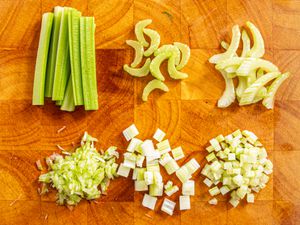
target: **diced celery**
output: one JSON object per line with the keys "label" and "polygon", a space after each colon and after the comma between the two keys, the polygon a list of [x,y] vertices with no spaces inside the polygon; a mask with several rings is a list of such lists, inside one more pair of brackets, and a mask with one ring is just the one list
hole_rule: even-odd
{"label": "diced celery", "polygon": [[180,210],[187,210],[191,209],[190,200],[190,196],[179,196],[179,200]]}
{"label": "diced celery", "polygon": [[123,131],[123,134],[126,140],[128,141],[130,140],[139,134],[139,132],[134,124],[131,125]]}
{"label": "diced celery", "polygon": [[157,200],[157,197],[154,197],[147,194],[145,194],[143,199],[142,204],[143,206],[152,210],[154,210]]}
{"label": "diced celery", "polygon": [[214,198],[208,201],[208,203],[212,205],[217,205],[218,201],[216,198]]}
{"label": "diced celery", "polygon": [[179,167],[177,163],[174,159],[170,158],[172,159],[168,161],[169,162],[165,164],[164,167],[169,175],[173,174],[175,172],[179,169]]}
{"label": "diced celery", "polygon": [[118,169],[117,173],[119,176],[128,177],[129,174],[131,169],[127,167],[126,167],[121,163]]}
{"label": "diced celery", "polygon": [[158,152],[159,150],[161,154],[162,155],[171,151],[170,143],[169,142],[167,138],[166,140],[165,140],[161,142],[156,144]]}
{"label": "diced celery", "polygon": [[165,136],[166,135],[165,132],[164,132],[158,128],[155,133],[154,132],[153,138],[159,142],[161,142]]}
{"label": "diced celery", "polygon": [[148,189],[148,187],[145,181],[143,180],[137,181],[139,180],[135,181],[135,191],[147,191]]}
{"label": "diced celery", "polygon": [[218,187],[216,186],[210,189],[209,190],[210,195],[213,196],[220,194],[220,191]]}
{"label": "diced celery", "polygon": [[176,203],[166,198],[165,198],[162,205],[161,210],[166,213],[172,216],[173,214],[173,212],[175,208]]}
{"label": "diced celery", "polygon": [[172,149],[172,153],[173,157],[176,161],[181,159],[184,158],[184,154],[182,149],[180,145],[179,147]]}
{"label": "diced celery", "polygon": [[182,194],[186,196],[194,196],[195,194],[195,182],[193,180],[189,180],[185,182],[182,185]]}
{"label": "diced celery", "polygon": [[163,183],[159,183],[157,184],[153,184],[149,185],[149,195],[152,196],[162,196],[163,194]]}

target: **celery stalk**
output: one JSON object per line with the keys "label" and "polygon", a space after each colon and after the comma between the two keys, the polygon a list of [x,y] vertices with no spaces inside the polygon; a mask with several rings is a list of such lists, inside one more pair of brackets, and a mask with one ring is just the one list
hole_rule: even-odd
{"label": "celery stalk", "polygon": [[37,56],[35,69],[35,73],[33,89],[33,95],[32,104],[35,105],[44,105],[44,96],[45,84],[46,70],[48,57],[48,53],[51,33],[53,21],[53,13],[44,13],[42,19],[41,31]]}
{"label": "celery stalk", "polygon": [[71,112],[75,110],[75,106],[73,94],[72,79],[70,75],[68,82],[66,90],[64,96],[64,100],[62,101],[61,110]]}

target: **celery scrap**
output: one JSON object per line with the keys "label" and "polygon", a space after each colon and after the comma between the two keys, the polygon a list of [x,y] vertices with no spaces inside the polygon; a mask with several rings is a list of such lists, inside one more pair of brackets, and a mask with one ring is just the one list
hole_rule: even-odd
{"label": "celery scrap", "polygon": [[[134,40],[126,40],[126,44],[132,47],[135,51],[135,57],[133,61],[130,66],[134,68],[139,64],[141,63],[144,53],[144,49],[143,45],[139,42]],[[124,69],[125,71],[125,68]]]}
{"label": "celery scrap", "polygon": [[73,93],[72,83],[72,79],[70,76],[69,79],[65,93],[64,98],[62,102],[61,108],[59,108],[63,111],[66,111],[71,112],[75,110],[75,105]]}
{"label": "celery scrap", "polygon": [[145,87],[143,91],[142,98],[143,101],[147,101],[148,99],[149,94],[154,90],[157,89],[159,89],[165,92],[168,92],[169,90],[169,89],[162,81],[155,79],[151,81],[145,86]]}

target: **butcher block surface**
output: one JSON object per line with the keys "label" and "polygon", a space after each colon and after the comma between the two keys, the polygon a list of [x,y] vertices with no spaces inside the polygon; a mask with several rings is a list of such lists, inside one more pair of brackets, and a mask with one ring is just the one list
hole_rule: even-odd
{"label": "butcher block surface", "polygon": [[[0,225],[38,225],[42,224],[57,225],[124,225],[157,224],[172,225],[249,225],[293,225],[300,224],[300,104],[300,1],[293,0],[105,0],[0,0],[0,7]],[[182,164],[194,156],[203,166],[205,163],[206,147],[209,140],[219,134],[228,134],[237,129],[247,129],[253,131],[261,139],[274,165],[274,171],[266,188],[256,195],[256,200],[254,204],[241,203],[237,208],[232,208],[225,197],[220,197],[217,207],[207,204],[210,197],[199,171],[194,178],[196,182],[196,194],[191,199],[192,210],[179,211],[178,203],[172,217],[158,210],[163,200],[159,199],[155,212],[142,208],[141,201],[144,193],[134,193],[134,187],[131,179],[120,178],[112,182],[107,195],[93,202],[83,201],[72,211],[64,207],[55,205],[55,191],[41,197],[37,192],[38,184],[37,179],[40,173],[36,168],[35,161],[58,151],[57,144],[65,148],[72,148],[72,142],[77,143],[85,130],[99,139],[98,148],[105,149],[112,145],[118,146],[120,153],[125,151],[127,144],[121,132],[134,122],[140,131],[139,139],[150,138],[158,127],[166,132],[172,146],[182,146],[187,156],[178,163]],[[56,5],[75,7],[85,15],[94,16],[96,21],[96,50],[99,103],[100,107],[99,111],[87,112],[80,107],[74,113],[61,112],[50,100],[43,107],[31,106],[32,86],[42,13],[52,11]],[[235,24],[244,25],[248,19],[258,26],[262,33],[266,44],[266,52],[265,57],[276,64],[282,72],[291,71],[291,76],[282,86],[276,97],[275,110],[267,110],[260,103],[240,108],[236,103],[226,109],[217,108],[216,103],[224,88],[224,81],[218,72],[207,61],[210,56],[221,51],[219,43],[223,40],[230,41],[231,27]],[[160,33],[162,45],[179,41],[189,44],[191,48],[191,59],[184,69],[189,75],[188,79],[182,81],[166,80],[171,92],[164,94],[158,90],[152,93],[148,102],[142,103],[141,98],[142,90],[151,77],[140,79],[132,77],[122,71],[123,64],[133,61],[134,51],[125,44],[125,40],[135,38],[133,30],[135,23],[150,17],[154,22],[149,26]],[[67,128],[60,133],[56,133],[63,125]],[[176,200],[178,195],[170,198]]]}

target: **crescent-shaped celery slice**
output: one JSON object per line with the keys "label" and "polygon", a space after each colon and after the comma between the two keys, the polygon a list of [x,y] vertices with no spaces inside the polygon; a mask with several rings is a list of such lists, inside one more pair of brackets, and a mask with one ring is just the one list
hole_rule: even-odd
{"label": "crescent-shaped celery slice", "polygon": [[158,49],[160,42],[160,37],[159,33],[151,29],[149,29],[145,28],[144,31],[145,34],[150,37],[151,41],[151,43],[148,49],[144,51],[144,56],[148,57],[154,53],[154,51]]}
{"label": "crescent-shaped celery slice", "polygon": [[162,53],[167,52],[171,52],[173,56],[175,56],[176,60],[175,58],[175,65],[178,65],[180,62],[180,56],[181,54],[179,48],[173,45],[169,44],[165,45],[164,45],[160,47],[154,52],[154,56],[156,56]]}
{"label": "crescent-shaped celery slice", "polygon": [[188,77],[188,74],[181,72],[177,70],[177,66],[176,68],[175,65],[176,60],[175,56],[172,55],[169,59],[168,62],[168,72],[171,78],[176,79],[184,79]]}
{"label": "crescent-shaped celery slice", "polygon": [[149,43],[145,40],[144,35],[144,28],[153,22],[152,21],[151,19],[144,19],[146,20],[139,21],[135,26],[135,34],[137,39],[144,47],[148,47],[149,45]]}
{"label": "crescent-shaped celery slice", "polygon": [[248,52],[249,52],[251,47],[250,44],[250,38],[246,30],[243,30],[242,33],[242,39],[243,47],[241,55],[241,57],[247,57]]}
{"label": "crescent-shaped celery slice", "polygon": [[153,76],[157,79],[162,81],[166,80],[165,79],[160,70],[160,66],[163,61],[169,58],[172,54],[171,52],[163,52],[155,57],[151,62],[150,67],[150,71]]}
{"label": "crescent-shaped celery slice", "polygon": [[223,108],[227,107],[232,104],[235,100],[235,90],[233,80],[232,78],[228,78],[226,72],[222,71],[220,71],[225,81],[225,89],[222,96],[218,101],[218,106],[219,108]]}
{"label": "crescent-shaped celery slice", "polygon": [[236,72],[238,76],[249,76],[249,75],[251,71],[255,71],[260,68],[264,70],[264,71],[268,73],[273,72],[277,72],[279,68],[269,61],[263,59],[257,58],[246,58],[240,66],[238,70]]}
{"label": "crescent-shaped celery slice", "polygon": [[126,63],[123,67],[123,68],[126,72],[132,76],[138,77],[142,77],[147,76],[150,70],[149,71],[151,60],[149,57],[145,62],[143,66],[140,68],[135,68],[129,67]]}
{"label": "crescent-shaped celery slice", "polygon": [[142,98],[143,101],[147,101],[148,99],[149,94],[154,90],[157,89],[159,89],[165,92],[168,92],[169,90],[167,86],[161,81],[156,79],[155,79],[151,81],[145,86],[145,87],[143,91]]}
{"label": "crescent-shaped celery slice", "polygon": [[140,64],[143,58],[144,50],[143,46],[140,42],[133,40],[126,40],[126,44],[132,47],[135,51],[135,57],[132,63],[131,62],[131,67],[133,67],[133,68]]}
{"label": "crescent-shaped celery slice", "polygon": [[181,54],[181,58],[180,62],[176,67],[177,70],[181,70],[188,62],[190,57],[190,49],[188,45],[178,42],[174,42],[174,46],[175,46],[180,50]]}
{"label": "crescent-shaped celery slice", "polygon": [[256,103],[262,100],[266,97],[267,93],[267,88],[265,87],[263,87],[259,89],[253,101],[253,103]]}
{"label": "crescent-shaped celery slice", "polygon": [[264,41],[262,36],[258,28],[252,23],[248,21],[249,22],[246,22],[247,27],[249,28],[251,33],[253,37],[253,45],[251,49],[247,54],[250,57],[255,57],[259,58],[263,56],[265,52]]}

